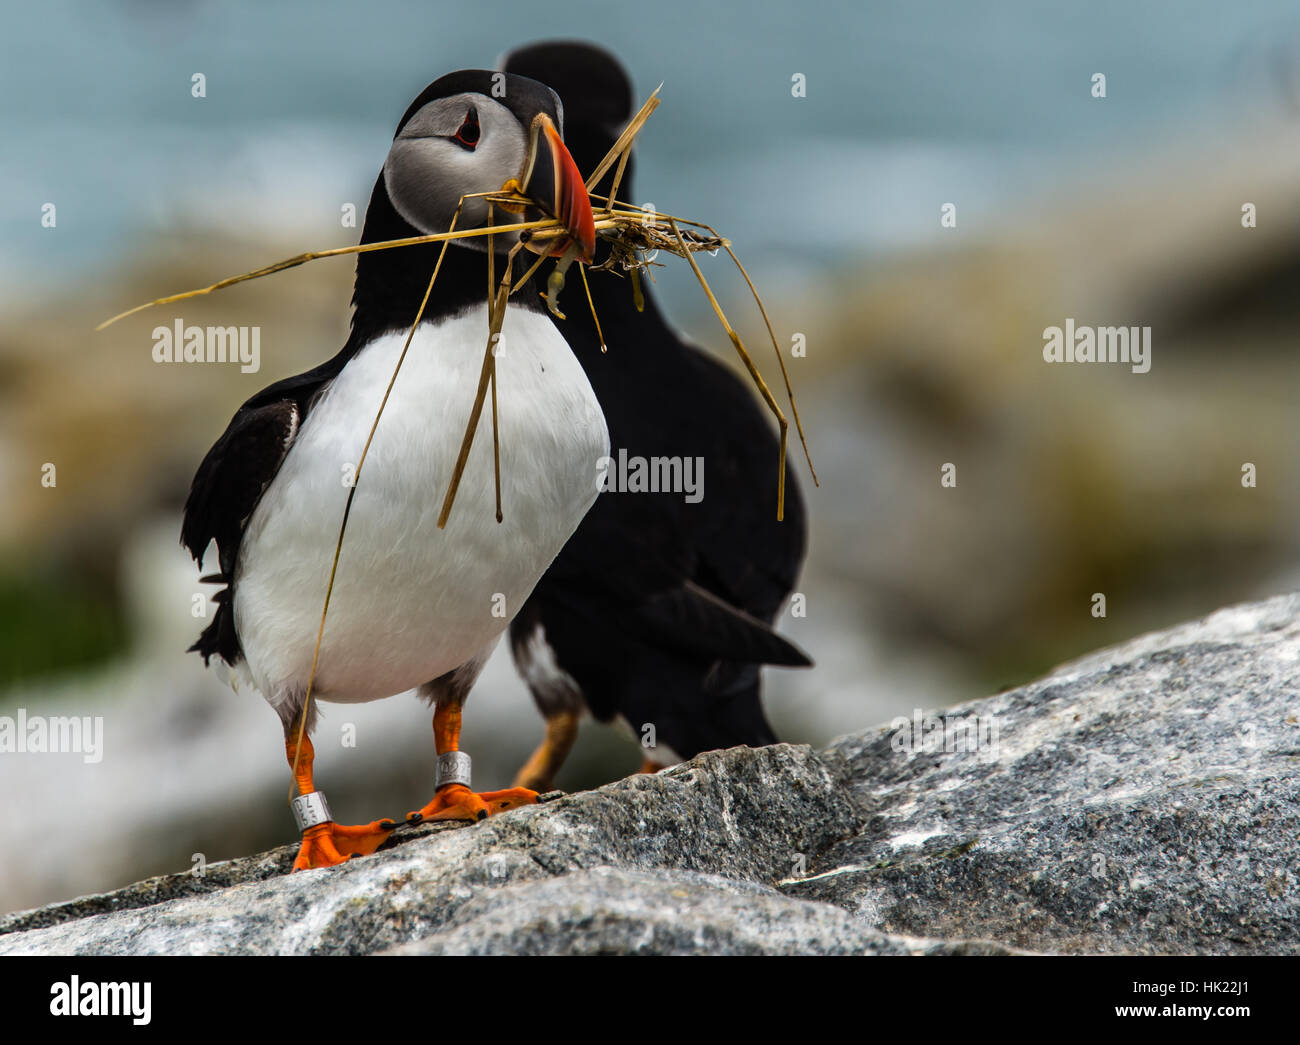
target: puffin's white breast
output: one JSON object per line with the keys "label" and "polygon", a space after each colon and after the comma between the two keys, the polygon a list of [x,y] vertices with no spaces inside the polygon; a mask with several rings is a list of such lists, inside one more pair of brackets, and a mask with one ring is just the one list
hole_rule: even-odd
{"label": "puffin's white breast", "polygon": [[[602,411],[579,363],[547,316],[515,307],[508,308],[496,359],[504,523],[495,522],[491,403],[486,403],[448,525],[439,531],[436,522],[474,400],[488,329],[486,305],[418,329],[383,414],[358,482],[329,608],[315,687],[320,699],[351,702],[377,699],[422,684],[464,663],[499,636],[591,505],[597,493],[597,460],[608,453],[608,434]],[[335,544],[352,474],[406,336],[394,333],[377,338],[354,356],[311,409],[286,459],[249,520],[242,540],[235,582],[235,622],[252,680],[274,705],[306,687]]]}

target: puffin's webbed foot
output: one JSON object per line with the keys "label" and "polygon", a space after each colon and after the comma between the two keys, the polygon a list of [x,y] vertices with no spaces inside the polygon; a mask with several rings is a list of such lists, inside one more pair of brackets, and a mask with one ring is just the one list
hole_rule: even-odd
{"label": "puffin's webbed foot", "polygon": [[460,728],[460,703],[452,701],[437,704],[434,717],[434,732],[438,751],[435,784],[435,797],[421,809],[408,814],[406,822],[412,824],[424,821],[459,820],[477,821],[512,808],[537,803],[538,793],[528,788],[516,787],[501,791],[476,793],[471,790],[471,760],[469,755],[458,748]]}
{"label": "puffin's webbed foot", "polygon": [[372,854],[383,844],[398,825],[396,821],[384,819],[363,825],[342,825],[331,822],[324,823],[308,828],[303,834],[300,849],[293,865],[293,871],[337,865],[357,856]]}
{"label": "puffin's webbed foot", "polygon": [[429,820],[463,820],[476,821],[506,810],[538,802],[538,792],[526,788],[518,787],[498,791],[475,793],[463,784],[448,784],[438,790],[433,799],[420,810],[409,813],[406,822],[411,824]]}
{"label": "puffin's webbed foot", "polygon": [[322,792],[314,790],[300,795],[292,801],[291,808],[302,836],[299,852],[293,864],[292,871],[337,865],[355,856],[372,854],[384,843],[398,824],[390,819],[379,820],[363,825],[341,825],[334,822]]}

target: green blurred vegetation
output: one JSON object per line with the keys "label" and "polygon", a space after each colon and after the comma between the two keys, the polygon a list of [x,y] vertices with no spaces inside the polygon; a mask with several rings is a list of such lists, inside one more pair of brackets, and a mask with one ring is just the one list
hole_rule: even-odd
{"label": "green blurred vegetation", "polygon": [[67,560],[26,562],[11,556],[0,558],[0,696],[13,693],[15,684],[44,676],[71,672],[108,661],[126,651],[129,638],[125,615],[111,580]]}

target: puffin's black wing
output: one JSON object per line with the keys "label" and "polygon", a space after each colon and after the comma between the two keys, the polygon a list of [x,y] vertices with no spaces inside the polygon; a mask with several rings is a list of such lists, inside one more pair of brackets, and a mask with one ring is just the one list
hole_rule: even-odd
{"label": "puffin's black wing", "polygon": [[300,425],[299,406],[293,399],[281,399],[262,406],[241,408],[199,465],[187,499],[180,539],[201,567],[205,550],[211,540],[216,540],[223,579],[232,575],[242,527],[285,457]]}
{"label": "puffin's black wing", "polygon": [[201,567],[209,542],[216,540],[220,571],[201,580],[226,584],[214,597],[217,607],[213,620],[190,649],[203,655],[206,664],[214,654],[233,665],[243,656],[234,626],[232,606],[233,582],[240,541],[248,519],[288,453],[314,398],[340,371],[347,358],[346,351],[312,370],[277,382],[250,398],[239,410],[198,466],[184,509],[180,540]]}
{"label": "puffin's black wing", "polygon": [[795,471],[787,457],[784,521],[774,518],[779,440],[763,408],[758,405],[748,384],[733,370],[686,342],[680,357],[682,386],[695,391],[694,415],[682,418],[680,425],[692,441],[693,453],[704,453],[708,473],[703,502],[690,507],[693,541],[698,557],[692,568],[692,580],[757,618],[768,621],[776,617],[797,582],[807,543],[807,513]]}
{"label": "puffin's black wing", "polygon": [[812,662],[803,651],[773,630],[769,624],[732,605],[694,582],[687,580],[678,586],[646,598],[631,614],[641,639],[674,649],[680,653],[706,659],[789,666],[810,666]]}

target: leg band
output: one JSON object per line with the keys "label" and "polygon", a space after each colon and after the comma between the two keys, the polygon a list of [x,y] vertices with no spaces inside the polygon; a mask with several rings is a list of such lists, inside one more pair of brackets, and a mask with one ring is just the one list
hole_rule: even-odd
{"label": "leg band", "polygon": [[435,790],[449,784],[459,784],[469,788],[471,783],[471,759],[468,754],[460,751],[452,751],[438,755],[436,766]]}
{"label": "leg band", "polygon": [[315,791],[295,797],[290,805],[299,830],[303,832],[310,828],[332,820],[332,816],[324,795],[323,791]]}

